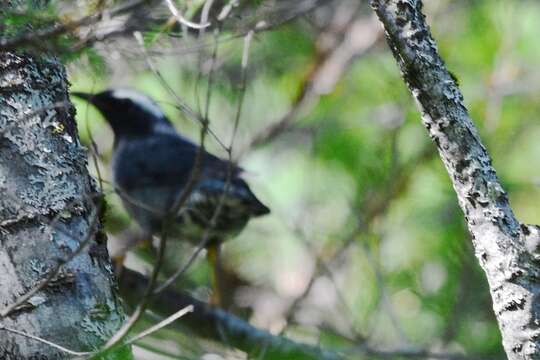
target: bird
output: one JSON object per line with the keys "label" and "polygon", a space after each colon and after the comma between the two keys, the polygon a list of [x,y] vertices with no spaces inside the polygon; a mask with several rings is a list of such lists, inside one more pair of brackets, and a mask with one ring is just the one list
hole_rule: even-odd
{"label": "bird", "polygon": [[[167,230],[173,237],[188,241],[199,246],[204,236],[207,240],[205,245],[208,259],[213,269],[212,278],[212,304],[219,306],[221,296],[219,282],[219,250],[222,243],[240,233],[250,219],[270,213],[270,209],[258,199],[242,177],[243,169],[229,161],[218,157],[202,149],[195,143],[179,133],[156,102],[142,92],[128,88],[111,88],[98,93],[70,92],[75,96],[88,102],[97,108],[112,129],[114,138],[111,166],[113,183],[128,213],[145,233],[159,236],[166,220],[172,226]],[[179,198],[186,189],[190,190],[183,204],[178,207]],[[189,180],[195,169],[198,174],[193,182]]]}

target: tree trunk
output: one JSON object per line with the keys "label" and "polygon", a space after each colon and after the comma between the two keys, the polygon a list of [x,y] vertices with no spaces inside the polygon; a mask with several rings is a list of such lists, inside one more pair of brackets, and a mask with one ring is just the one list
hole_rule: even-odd
{"label": "tree trunk", "polygon": [[425,22],[425,17],[421,12],[422,4],[421,0],[372,0],[372,5],[385,28],[388,42],[400,67],[404,79],[417,102],[423,122],[436,146],[451,179],[473,240],[476,255],[488,279],[495,312],[502,334],[504,347],[509,359],[540,359],[540,248],[539,227],[520,224],[514,215],[504,191],[491,164],[491,160],[463,103],[463,99],[455,80],[447,70],[437,51],[436,45]]}
{"label": "tree trunk", "polygon": [[113,275],[103,235],[100,229],[101,201],[86,168],[86,153],[79,141],[74,119],[74,109],[68,99],[66,75],[62,63],[50,56],[35,57],[11,53],[0,53],[0,206],[0,359],[60,359],[74,357],[53,344],[78,352],[97,349],[119,328],[125,317],[114,290]]}

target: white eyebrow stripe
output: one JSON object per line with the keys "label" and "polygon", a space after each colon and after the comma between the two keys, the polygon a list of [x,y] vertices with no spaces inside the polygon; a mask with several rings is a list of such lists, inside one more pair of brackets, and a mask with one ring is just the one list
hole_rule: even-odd
{"label": "white eyebrow stripe", "polygon": [[157,117],[161,118],[165,117],[164,113],[158,105],[148,97],[138,92],[127,89],[117,89],[113,91],[112,96],[118,99],[127,99],[131,100],[145,110]]}

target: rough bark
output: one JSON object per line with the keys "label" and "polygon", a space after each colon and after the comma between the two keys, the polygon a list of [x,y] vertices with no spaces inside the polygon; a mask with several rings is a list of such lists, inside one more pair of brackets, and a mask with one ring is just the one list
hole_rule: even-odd
{"label": "rough bark", "polygon": [[495,312],[503,338],[503,344],[509,359],[540,359],[540,293],[539,274],[540,270],[539,235],[538,227],[520,224],[512,212],[507,195],[499,182],[487,151],[482,143],[465,106],[456,81],[447,70],[439,55],[421,10],[422,2],[418,0],[373,0],[372,5],[385,29],[388,43],[402,72],[403,77],[416,101],[422,116],[422,120],[437,148],[450,177],[471,234],[476,255],[488,279]]}
{"label": "rough bark", "polygon": [[[155,314],[166,317],[187,306],[193,305],[193,312],[185,315],[175,324],[190,334],[222,343],[244,351],[253,359],[331,360],[345,359],[345,355],[322,349],[317,346],[296,342],[285,337],[272,335],[266,331],[256,328],[243,320],[225,311],[213,307],[195,299],[186,293],[174,290],[166,290],[158,296],[153,297],[150,301],[149,307]],[[143,275],[128,269],[123,269],[120,285],[121,294],[128,304],[136,306],[147,285],[148,281]]]}
{"label": "rough bark", "polygon": [[[31,338],[9,331],[13,329],[41,338],[75,351],[87,351],[96,349],[108,339],[122,323],[124,315],[113,288],[113,276],[102,234],[99,229],[99,199],[86,168],[86,152],[79,142],[74,119],[74,109],[68,99],[66,74],[61,63],[54,58],[45,56],[39,58],[11,53],[0,53],[0,300],[0,359],[59,359],[73,357],[64,352]],[[68,261],[43,288],[10,312],[6,313],[10,306],[44,279],[59,263]],[[74,258],[67,261],[85,239],[88,245]]]}

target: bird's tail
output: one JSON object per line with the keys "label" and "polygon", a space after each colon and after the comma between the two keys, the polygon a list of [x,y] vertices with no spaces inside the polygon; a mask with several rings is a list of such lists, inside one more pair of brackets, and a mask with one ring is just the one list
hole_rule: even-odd
{"label": "bird's tail", "polygon": [[250,205],[250,210],[254,217],[255,216],[261,216],[266,215],[270,213],[270,209],[259,200],[255,198]]}

